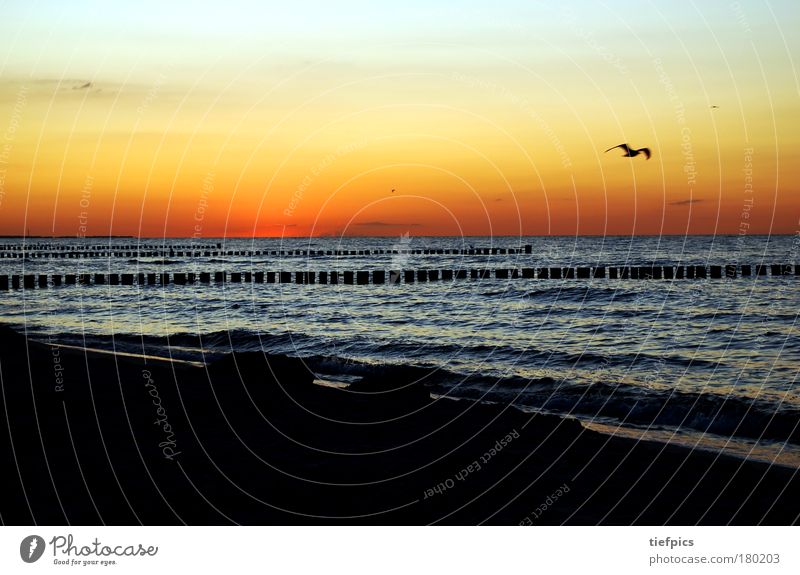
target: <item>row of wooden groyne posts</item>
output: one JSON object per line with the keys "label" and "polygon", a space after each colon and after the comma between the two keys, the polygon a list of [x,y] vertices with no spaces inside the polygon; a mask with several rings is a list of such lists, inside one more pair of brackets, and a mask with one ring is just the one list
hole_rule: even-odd
{"label": "row of wooden groyne posts", "polygon": [[423,269],[398,271],[372,270],[350,271],[275,271],[160,273],[137,273],[107,274],[103,273],[0,275],[0,290],[46,288],[67,285],[132,285],[151,286],[240,283],[321,284],[368,285],[432,282],[439,281],[496,279],[500,280],[523,279],[555,280],[562,279],[623,279],[653,280],[716,279],[743,277],[771,277],[800,276],[800,264],[754,265],[710,265],[646,266],[548,267],[512,269]]}
{"label": "row of wooden groyne posts", "polygon": [[66,249],[71,246],[60,246],[64,249],[36,248],[32,246],[25,249],[6,249],[0,245],[0,258],[13,259],[70,259],[93,258],[174,257],[222,257],[227,256],[250,257],[264,257],[268,256],[279,257],[366,256],[410,254],[421,255],[500,255],[533,254],[532,245],[527,245],[517,248],[488,248],[450,249],[442,248],[393,250],[389,249],[333,250],[266,250],[227,250],[207,246],[203,249],[198,249],[187,246],[173,246],[168,249],[142,249],[142,247],[118,246],[112,248],[94,249],[80,248]]}

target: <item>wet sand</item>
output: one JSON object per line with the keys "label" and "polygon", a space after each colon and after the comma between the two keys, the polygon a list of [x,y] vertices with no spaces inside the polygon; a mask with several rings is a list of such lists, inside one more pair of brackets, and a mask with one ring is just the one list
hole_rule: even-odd
{"label": "wet sand", "polygon": [[340,389],[318,385],[300,359],[234,353],[207,366],[49,346],[0,327],[0,370],[2,374],[0,452],[5,487],[0,493],[0,519],[5,524],[195,524],[512,524],[516,525],[593,524],[794,524],[800,514],[798,470],[677,447],[614,437],[587,430],[574,420],[519,411],[515,407],[431,398],[425,385],[436,377],[435,371],[419,381],[419,370],[388,370],[384,378]]}

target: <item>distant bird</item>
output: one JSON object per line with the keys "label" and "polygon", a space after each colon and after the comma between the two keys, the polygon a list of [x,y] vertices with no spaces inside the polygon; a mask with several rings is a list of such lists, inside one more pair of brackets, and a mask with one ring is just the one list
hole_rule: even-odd
{"label": "distant bird", "polygon": [[391,191],[391,193],[394,193],[396,190],[393,188]]}
{"label": "distant bird", "polygon": [[92,82],[86,82],[85,84],[78,86],[74,86],[73,89],[76,90],[87,89],[92,87],[93,86]]}
{"label": "distant bird", "polygon": [[716,105],[711,105],[710,108],[713,109],[717,109],[720,107]]}
{"label": "distant bird", "polygon": [[610,148],[603,153],[606,153],[614,149],[618,148],[622,148],[624,152],[623,157],[634,157],[642,153],[646,156],[646,159],[650,160],[651,152],[649,148],[634,149],[630,148],[628,144],[624,143],[619,145]]}

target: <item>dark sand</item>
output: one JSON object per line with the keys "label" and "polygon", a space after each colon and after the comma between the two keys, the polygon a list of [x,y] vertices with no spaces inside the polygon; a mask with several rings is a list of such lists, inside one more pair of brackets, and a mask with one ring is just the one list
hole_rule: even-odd
{"label": "dark sand", "polygon": [[0,520],[5,524],[350,524],[645,524],[791,524],[798,521],[800,484],[795,470],[674,447],[610,437],[587,430],[574,420],[542,415],[531,416],[509,407],[431,398],[415,370],[388,370],[383,380],[363,382],[358,389],[341,390],[312,384],[313,377],[299,360],[255,354],[233,354],[206,367],[65,349],[58,351],[0,327],[0,368],[2,376],[0,448],[3,488],[0,492]]}

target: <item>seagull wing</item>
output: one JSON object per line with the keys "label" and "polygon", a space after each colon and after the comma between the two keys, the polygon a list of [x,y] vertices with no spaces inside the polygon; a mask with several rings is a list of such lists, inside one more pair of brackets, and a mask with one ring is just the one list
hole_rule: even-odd
{"label": "seagull wing", "polygon": [[651,157],[651,151],[650,149],[645,147],[637,151],[643,152],[645,155],[647,160],[649,160]]}
{"label": "seagull wing", "polygon": [[610,148],[603,153],[606,153],[614,149],[618,148],[622,148],[626,153],[630,153],[630,149],[628,145],[625,143],[618,145]]}

